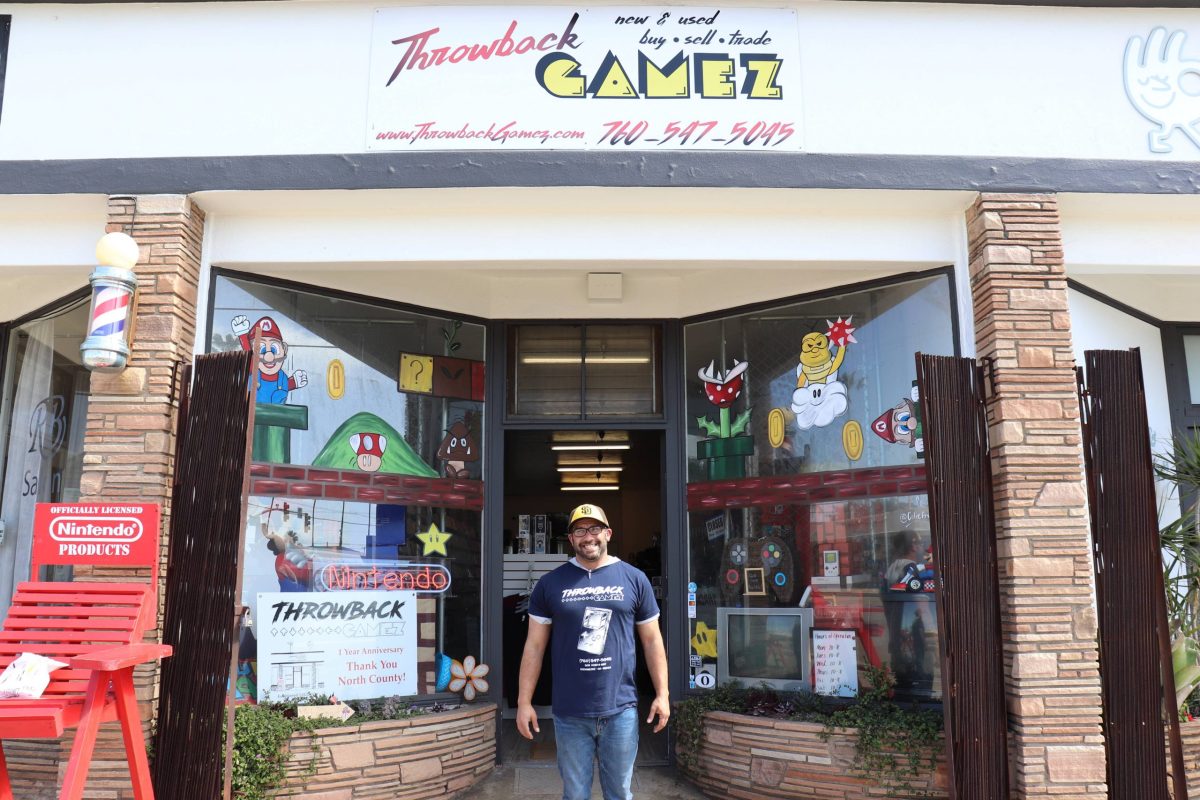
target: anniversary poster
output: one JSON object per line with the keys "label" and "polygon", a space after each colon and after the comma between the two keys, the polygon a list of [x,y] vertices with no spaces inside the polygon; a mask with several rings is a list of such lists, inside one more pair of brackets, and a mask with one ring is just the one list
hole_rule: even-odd
{"label": "anniversary poster", "polygon": [[594,149],[675,150],[679,149],[796,150],[802,149],[798,29],[795,11],[774,9],[662,7],[470,7],[378,8],[373,25],[366,148],[379,150]]}
{"label": "anniversary poster", "polygon": [[387,590],[343,592],[285,592],[259,593],[257,601],[258,671],[257,696],[259,701],[333,694],[340,700],[365,699],[397,695],[413,695],[418,692],[416,592]]}

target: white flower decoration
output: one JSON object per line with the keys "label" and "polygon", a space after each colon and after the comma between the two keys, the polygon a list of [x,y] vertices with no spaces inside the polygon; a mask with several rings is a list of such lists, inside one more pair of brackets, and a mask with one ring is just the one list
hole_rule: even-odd
{"label": "white flower decoration", "polygon": [[451,668],[451,680],[447,688],[455,692],[462,691],[464,700],[470,702],[474,700],[477,694],[487,693],[490,684],[484,678],[490,671],[490,667],[482,663],[477,664],[475,658],[469,655],[461,662],[452,659]]}

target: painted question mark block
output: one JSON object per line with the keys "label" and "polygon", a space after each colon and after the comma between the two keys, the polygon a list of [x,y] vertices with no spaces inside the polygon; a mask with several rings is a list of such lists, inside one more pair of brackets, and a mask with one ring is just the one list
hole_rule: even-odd
{"label": "painted question mark block", "polygon": [[408,392],[431,394],[433,390],[433,383],[434,373],[432,356],[402,353],[400,357],[399,378],[399,391]]}

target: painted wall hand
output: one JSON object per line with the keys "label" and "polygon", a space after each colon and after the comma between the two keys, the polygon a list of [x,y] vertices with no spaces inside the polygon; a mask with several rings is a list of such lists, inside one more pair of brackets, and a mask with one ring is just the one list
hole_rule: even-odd
{"label": "painted wall hand", "polygon": [[1174,148],[1167,140],[1177,128],[1200,148],[1200,134],[1194,126],[1200,119],[1200,61],[1184,58],[1182,52],[1186,36],[1184,31],[1176,31],[1168,35],[1164,27],[1155,27],[1144,41],[1138,36],[1131,37],[1125,50],[1124,77],[1127,96],[1139,113],[1159,127],[1149,133],[1149,147],[1152,152],[1169,153]]}

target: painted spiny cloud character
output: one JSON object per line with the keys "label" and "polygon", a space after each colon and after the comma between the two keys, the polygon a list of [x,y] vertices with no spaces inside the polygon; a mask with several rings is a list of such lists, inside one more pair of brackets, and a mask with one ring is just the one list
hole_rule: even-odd
{"label": "painted spiny cloud character", "polygon": [[[797,427],[801,430],[827,426],[837,417],[845,413],[848,406],[847,390],[844,382],[838,380],[838,372],[844,361],[848,344],[857,342],[853,335],[855,329],[851,324],[852,317],[838,318],[836,322],[827,321],[826,333],[810,332],[803,337],[797,371],[797,387],[793,393],[791,409],[795,415]],[[831,350],[836,345],[836,354]]]}

